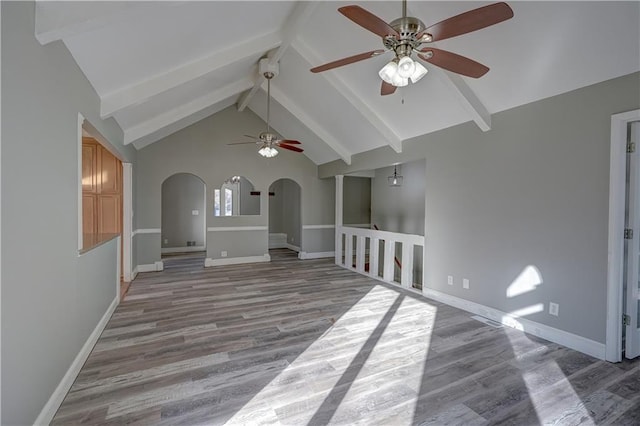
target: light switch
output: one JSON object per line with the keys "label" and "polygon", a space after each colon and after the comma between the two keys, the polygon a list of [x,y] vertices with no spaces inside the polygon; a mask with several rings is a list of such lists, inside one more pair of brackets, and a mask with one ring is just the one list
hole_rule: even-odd
{"label": "light switch", "polygon": [[199,210],[192,210],[192,215],[194,216],[198,216],[199,214]]}

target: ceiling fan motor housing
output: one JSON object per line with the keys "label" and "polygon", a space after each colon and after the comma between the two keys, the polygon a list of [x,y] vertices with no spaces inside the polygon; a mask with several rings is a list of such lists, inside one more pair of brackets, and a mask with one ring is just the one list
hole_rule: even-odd
{"label": "ceiling fan motor housing", "polygon": [[417,35],[421,33],[426,27],[424,23],[420,19],[413,17],[404,17],[393,20],[389,25],[401,35],[399,40],[392,36],[388,36],[383,39],[383,43],[386,48],[395,52],[398,57],[407,56],[411,54],[412,50],[418,48],[424,40],[422,37],[418,40]]}

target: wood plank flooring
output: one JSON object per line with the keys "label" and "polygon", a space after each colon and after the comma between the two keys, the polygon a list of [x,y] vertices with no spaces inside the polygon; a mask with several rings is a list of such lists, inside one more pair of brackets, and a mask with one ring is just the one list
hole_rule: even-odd
{"label": "wood plank flooring", "polygon": [[299,261],[289,250],[272,251],[272,262],[204,269],[202,258],[180,257],[165,261],[165,272],[140,274],[103,333],[55,417],[53,424],[134,425],[261,425],[482,425],[593,424],[640,425],[640,362],[610,364],[509,328],[496,328],[470,318],[467,313],[337,267],[328,259]]}

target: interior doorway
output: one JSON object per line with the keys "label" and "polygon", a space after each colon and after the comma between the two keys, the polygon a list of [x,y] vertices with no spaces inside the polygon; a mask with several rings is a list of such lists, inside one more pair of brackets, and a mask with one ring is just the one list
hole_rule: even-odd
{"label": "interior doorway", "polygon": [[607,319],[605,353],[605,359],[614,362],[620,361],[624,358],[635,358],[640,356],[640,286],[639,281],[640,253],[640,146],[639,142],[640,110],[613,115],[611,121],[610,185],[609,214],[609,250],[607,286]]}
{"label": "interior doorway", "polygon": [[269,249],[281,249],[286,248],[299,253],[301,251],[302,243],[301,202],[301,186],[296,182],[287,178],[283,178],[277,180],[270,185],[269,190]]}
{"label": "interior doorway", "polygon": [[[197,176],[189,173],[178,173],[169,177],[162,183],[161,196],[161,251],[163,259],[178,256],[187,253],[199,253],[203,254],[206,250],[206,186],[203,180]],[[202,262],[204,266],[204,256]]]}

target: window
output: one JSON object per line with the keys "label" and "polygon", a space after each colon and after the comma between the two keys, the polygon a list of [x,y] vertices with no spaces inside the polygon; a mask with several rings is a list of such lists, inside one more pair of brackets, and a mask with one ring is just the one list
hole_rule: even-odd
{"label": "window", "polygon": [[233,192],[230,188],[225,188],[225,216],[232,216],[233,214]]}
{"label": "window", "polygon": [[220,189],[215,189],[214,192],[214,216],[220,216],[220,206],[221,208],[220,199]]}

